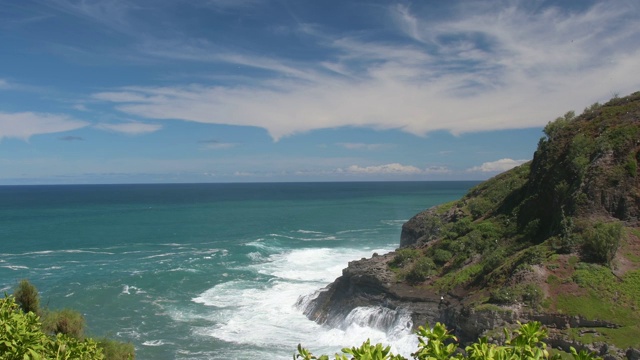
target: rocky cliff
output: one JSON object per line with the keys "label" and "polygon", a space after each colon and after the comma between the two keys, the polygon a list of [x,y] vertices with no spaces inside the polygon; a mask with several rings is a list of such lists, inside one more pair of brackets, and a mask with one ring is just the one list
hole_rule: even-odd
{"label": "rocky cliff", "polygon": [[[380,308],[387,316],[389,325],[415,327],[426,323],[445,322],[464,341],[474,340],[481,335],[500,337],[496,329],[521,321],[539,320],[551,329],[550,345],[567,350],[571,346],[595,350],[606,358],[636,357],[640,345],[640,234],[638,219],[640,212],[640,179],[638,168],[640,157],[640,92],[624,98],[615,98],[603,105],[595,104],[576,117],[572,111],[546,125],[532,161],[478,185],[460,200],[428,209],[409,220],[402,229],[399,249],[389,254],[351,262],[336,281],[309,298],[300,299],[300,304],[309,318],[330,325],[337,325],[354,309],[365,306]],[[400,314],[410,314],[410,323],[398,325]]]}

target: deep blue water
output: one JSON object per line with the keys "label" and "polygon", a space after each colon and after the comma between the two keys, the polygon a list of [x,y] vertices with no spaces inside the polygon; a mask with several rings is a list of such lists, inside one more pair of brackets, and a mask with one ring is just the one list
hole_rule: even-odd
{"label": "deep blue water", "polygon": [[209,359],[290,358],[298,342],[318,352],[334,353],[344,346],[353,345],[366,339],[391,342],[399,349],[408,345],[406,334],[391,333],[353,323],[338,329],[322,327],[306,319],[294,305],[299,296],[309,294],[335,279],[350,260],[392,250],[398,246],[401,224],[423,209],[461,197],[475,182],[366,182],[358,183],[183,184],[131,185],[0,186],[0,290],[10,293],[19,279],[28,278],[39,288],[43,303],[53,309],[67,307],[76,309],[85,314],[89,334],[134,342],[139,359]]}

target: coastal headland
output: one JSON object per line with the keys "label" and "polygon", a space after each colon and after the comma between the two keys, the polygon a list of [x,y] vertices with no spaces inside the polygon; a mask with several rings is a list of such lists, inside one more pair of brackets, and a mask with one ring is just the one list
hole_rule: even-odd
{"label": "coastal headland", "polygon": [[395,326],[400,313],[410,313],[414,329],[421,325],[444,322],[464,343],[485,336],[494,341],[500,340],[502,327],[514,326],[518,322],[539,321],[550,330],[548,345],[568,352],[570,347],[594,351],[606,359],[640,359],[640,231],[640,179],[638,168],[640,157],[640,91],[625,97],[615,97],[605,104],[593,104],[577,117],[572,111],[547,124],[532,161],[497,176],[471,189],[462,199],[428,209],[416,215],[403,225],[399,248],[393,252],[350,262],[338,279],[309,298],[301,300],[306,316],[320,323],[337,324],[358,307],[378,307],[384,312],[389,326]]}

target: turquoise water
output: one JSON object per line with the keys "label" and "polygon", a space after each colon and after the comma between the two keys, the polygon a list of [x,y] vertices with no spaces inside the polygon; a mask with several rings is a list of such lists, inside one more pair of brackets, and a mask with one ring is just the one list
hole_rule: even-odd
{"label": "turquoise water", "polygon": [[19,279],[28,278],[39,288],[43,304],[53,309],[68,307],[81,311],[86,317],[89,334],[134,342],[139,359],[289,359],[299,342],[317,352],[334,353],[344,346],[356,344],[366,339],[391,342],[399,349],[412,346],[406,336],[353,323],[334,329],[320,326],[306,319],[294,305],[298,297],[312,293],[335,279],[350,260],[390,251],[397,247],[402,223],[423,209],[461,197],[474,182],[386,182],[378,183],[189,184],[139,185],[0,186],[0,291],[11,292]]}

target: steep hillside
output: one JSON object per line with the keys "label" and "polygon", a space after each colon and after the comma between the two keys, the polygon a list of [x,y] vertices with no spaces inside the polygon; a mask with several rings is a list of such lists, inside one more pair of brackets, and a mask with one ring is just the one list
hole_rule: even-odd
{"label": "steep hillside", "polygon": [[400,249],[393,253],[350,263],[342,276],[310,302],[305,311],[309,317],[321,322],[333,322],[358,306],[382,306],[390,310],[412,312],[415,327],[426,322],[444,321],[464,339],[472,339],[483,333],[492,335],[492,330],[515,321],[539,320],[552,329],[551,344],[567,349],[569,345],[588,346],[604,355],[633,357],[640,345],[640,234],[638,218],[640,211],[640,177],[637,170],[640,157],[640,91],[627,97],[613,99],[604,105],[594,104],[577,117],[571,111],[547,125],[532,161],[495,177],[472,189],[460,200],[432,208],[415,216],[403,226]]}

